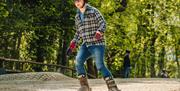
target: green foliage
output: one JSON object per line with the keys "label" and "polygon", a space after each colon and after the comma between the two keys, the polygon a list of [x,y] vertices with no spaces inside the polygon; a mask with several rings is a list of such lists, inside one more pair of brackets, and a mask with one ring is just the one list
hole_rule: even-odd
{"label": "green foliage", "polygon": [[6,6],[6,3],[0,2],[0,18],[3,18],[8,16],[9,14],[9,13],[6,8],[7,4]]}

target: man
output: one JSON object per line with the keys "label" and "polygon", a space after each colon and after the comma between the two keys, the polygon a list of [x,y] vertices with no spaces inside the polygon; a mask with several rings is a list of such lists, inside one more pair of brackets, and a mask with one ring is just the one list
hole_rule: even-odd
{"label": "man", "polygon": [[167,72],[164,68],[160,73],[160,77],[164,78],[168,78],[169,77]]}
{"label": "man", "polygon": [[129,56],[130,52],[129,50],[126,50],[126,54],[124,58],[124,77],[127,78],[129,77],[130,71],[130,60]]}
{"label": "man", "polygon": [[93,57],[96,63],[96,65],[97,69],[101,72],[107,85],[109,91],[120,91],[114,81],[112,75],[107,68],[104,63],[104,59],[105,43],[104,34],[106,27],[106,23],[103,17],[97,9],[86,3],[89,1],[85,0],[74,0],[74,3],[78,10],[77,9],[77,13],[75,17],[75,22],[76,32],[74,37],[70,44],[70,48],[69,46],[70,51],[74,50],[76,47],[81,37],[83,41],[83,42],[77,54],[76,59],[76,68],[79,81],[81,86],[78,91],[91,91],[91,89],[89,86],[86,76],[86,72],[84,68],[84,63],[89,57]]}

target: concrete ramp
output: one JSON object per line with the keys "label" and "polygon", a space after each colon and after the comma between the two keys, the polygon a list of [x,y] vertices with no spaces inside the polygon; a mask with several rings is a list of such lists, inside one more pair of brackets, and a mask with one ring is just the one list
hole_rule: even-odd
{"label": "concrete ramp", "polygon": [[[77,91],[80,86],[79,85],[79,81],[76,79],[70,78],[59,73],[45,72],[39,73],[25,73],[19,74],[1,75],[0,78],[0,91]],[[139,78],[121,79],[119,78],[115,80],[119,88],[123,91],[180,91],[180,79],[170,79],[152,78]],[[92,91],[108,91],[105,83],[103,79],[88,79],[90,87],[92,87]],[[37,78],[41,78],[42,79],[37,79]]]}
{"label": "concrete ramp", "polygon": [[16,80],[37,80],[35,81],[40,80],[44,81],[49,80],[56,80],[54,81],[63,80],[69,80],[74,79],[69,77],[68,77],[60,73],[52,72],[31,72],[27,73],[23,73],[11,74],[0,75],[0,81]]}

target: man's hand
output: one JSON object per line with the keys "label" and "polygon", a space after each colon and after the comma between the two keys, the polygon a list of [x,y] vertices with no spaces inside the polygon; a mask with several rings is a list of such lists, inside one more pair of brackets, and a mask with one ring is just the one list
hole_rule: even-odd
{"label": "man's hand", "polygon": [[76,42],[72,40],[70,43],[70,45],[68,49],[67,50],[66,54],[69,55],[75,50],[76,46]]}
{"label": "man's hand", "polygon": [[70,49],[72,49],[72,50],[76,48],[76,42],[72,40],[70,43]]}
{"label": "man's hand", "polygon": [[99,31],[96,31],[95,37],[98,41],[99,40],[102,38],[103,35],[104,34]]}

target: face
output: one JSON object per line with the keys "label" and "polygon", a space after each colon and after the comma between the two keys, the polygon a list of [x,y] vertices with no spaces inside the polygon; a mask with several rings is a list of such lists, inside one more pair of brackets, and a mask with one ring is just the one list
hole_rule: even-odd
{"label": "face", "polygon": [[84,0],[74,0],[75,6],[79,9],[83,8],[84,4]]}

